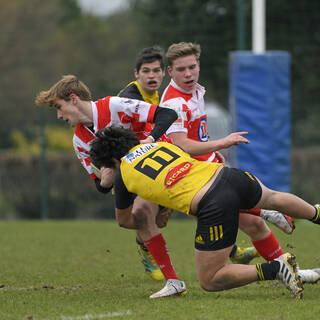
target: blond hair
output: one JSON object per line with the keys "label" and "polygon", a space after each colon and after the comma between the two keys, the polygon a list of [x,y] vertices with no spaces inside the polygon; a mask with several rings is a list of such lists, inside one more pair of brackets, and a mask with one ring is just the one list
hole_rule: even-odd
{"label": "blond hair", "polygon": [[62,99],[66,101],[70,101],[70,94],[74,93],[82,100],[87,101],[91,101],[91,93],[87,86],[82,82],[74,75],[64,75],[61,80],[52,86],[49,90],[45,91],[41,91],[36,97],[35,102],[38,105],[44,105],[48,104],[53,107],[55,99]]}
{"label": "blond hair", "polygon": [[200,46],[199,44],[188,42],[182,42],[178,43],[175,43],[170,46],[167,51],[166,56],[167,61],[169,66],[172,66],[173,61],[177,59],[178,58],[187,56],[191,55],[195,55],[196,59],[199,60],[201,51]]}

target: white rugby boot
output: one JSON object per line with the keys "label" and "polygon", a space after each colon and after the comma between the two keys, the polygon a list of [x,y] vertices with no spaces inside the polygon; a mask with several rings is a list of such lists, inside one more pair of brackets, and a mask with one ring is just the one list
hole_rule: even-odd
{"label": "white rugby boot", "polygon": [[295,227],[294,223],[291,217],[288,216],[277,211],[261,209],[260,217],[269,222],[273,224],[283,231],[288,234],[290,234],[294,231]]}
{"label": "white rugby boot", "polygon": [[175,279],[168,279],[164,288],[150,296],[150,299],[165,297],[176,296],[183,296],[187,293],[185,283],[182,281]]}
{"label": "white rugby boot", "polygon": [[298,275],[302,283],[309,283],[313,284],[318,282],[320,279],[320,269],[298,269]]}

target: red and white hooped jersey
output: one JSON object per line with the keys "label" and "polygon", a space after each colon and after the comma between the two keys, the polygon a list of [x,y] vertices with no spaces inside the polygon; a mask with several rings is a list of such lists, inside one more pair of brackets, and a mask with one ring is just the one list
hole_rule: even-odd
{"label": "red and white hooped jersey", "polygon": [[[76,155],[92,179],[97,179],[94,174],[90,165],[90,159],[89,152],[91,148],[90,143],[95,137],[95,133],[100,130],[111,125],[133,130],[140,141],[141,140],[147,138],[153,128],[152,124],[154,119],[154,115],[157,105],[153,105],[142,101],[114,96],[108,96],[95,102],[91,102],[93,117],[93,126],[92,130],[80,123],[76,126],[73,138],[73,144]],[[161,141],[166,141],[169,139],[164,136],[157,140]]]}
{"label": "red and white hooped jersey", "polygon": [[[178,113],[178,118],[170,127],[167,131],[166,134],[177,132],[183,132],[187,133],[187,137],[190,139],[202,142],[208,141],[207,124],[207,118],[204,100],[205,88],[198,84],[192,92],[187,92],[182,89],[172,80],[171,81],[163,93],[161,100],[160,105],[166,107],[173,109]],[[217,162],[217,160],[214,152],[211,153],[193,157],[201,161],[213,162]]]}

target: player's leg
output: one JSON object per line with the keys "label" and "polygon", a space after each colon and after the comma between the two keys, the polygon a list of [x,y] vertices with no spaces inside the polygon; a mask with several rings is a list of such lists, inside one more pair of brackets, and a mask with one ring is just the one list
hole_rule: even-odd
{"label": "player's leg", "polygon": [[265,220],[271,222],[286,233],[291,234],[295,227],[291,217],[284,215],[277,211],[260,209],[249,209],[247,210],[240,210],[240,222],[239,226],[242,231],[249,235],[254,242],[254,247],[247,247],[243,248],[235,245],[230,254],[230,258],[233,263],[249,264],[252,259],[260,256],[264,257],[268,262],[279,256],[283,253],[277,240],[272,232],[267,226],[264,221],[257,217],[261,217]]}
{"label": "player's leg", "polygon": [[273,233],[270,229],[262,219],[256,216],[244,214],[239,214],[239,228],[249,236],[251,240],[253,245],[261,256],[267,261],[271,261],[280,256],[284,253],[277,239]]}
{"label": "player's leg", "polygon": [[[134,202],[132,213],[135,221],[138,228],[137,233],[139,240],[143,242],[144,248],[141,247],[141,253],[143,254],[144,258],[148,258],[151,262],[152,265],[156,264],[157,266],[161,266],[160,270],[166,279],[174,279],[178,280],[178,277],[173,267],[169,254],[165,240],[159,230],[155,222],[159,209],[158,205],[137,197]],[[151,261],[151,256],[153,257],[154,261]]]}
{"label": "player's leg", "polygon": [[[255,265],[227,265],[226,263],[231,250],[237,236],[239,217],[239,207],[251,207],[258,202],[261,189],[258,183],[253,184],[245,177],[240,175],[238,171],[225,168],[221,173],[220,180],[213,185],[207,192],[198,205],[197,215],[198,219],[195,241],[195,255],[196,265],[199,281],[202,287],[208,291],[218,291],[242,286],[258,280],[267,280],[280,279],[296,298],[300,298],[302,290],[302,283],[298,280],[297,265],[294,258],[291,254],[286,254],[273,261]],[[250,197],[246,196],[248,192],[257,195]]]}
{"label": "player's leg", "polygon": [[291,217],[287,215],[277,211],[273,210],[269,210],[257,208],[258,209],[252,209],[240,210],[240,213],[247,214],[255,215],[260,217],[266,221],[271,223],[287,234],[291,234],[294,231],[295,227],[294,222]]}
{"label": "player's leg", "polygon": [[260,199],[256,206],[259,207],[263,207],[267,209],[280,211],[281,212],[286,212],[290,216],[294,218],[305,219],[309,220],[317,224],[320,224],[320,208],[318,204],[314,206],[308,203],[302,199],[292,194],[288,193],[275,191],[270,189],[265,186],[258,180],[259,183],[262,189],[262,194]]}
{"label": "player's leg", "polygon": [[[250,247],[240,247],[235,244],[230,254],[230,258],[233,263],[248,264],[253,259],[260,256],[259,252],[255,249],[257,247],[261,248],[260,253],[265,248],[271,248],[262,254],[263,257],[270,257],[266,259],[269,261],[279,256],[284,252],[276,248],[280,248],[275,237],[271,231],[267,227],[267,235],[262,229],[266,230],[265,224],[261,221],[255,218],[251,218],[247,215],[253,215],[261,218],[273,224],[287,234],[291,234],[295,228],[294,222],[291,217],[274,210],[268,210],[257,208],[259,209],[252,209],[240,210],[241,215],[240,228],[242,230],[249,235],[260,234],[260,237],[256,241],[256,246]],[[252,226],[247,222],[251,220],[254,222]],[[247,225],[250,228],[251,232],[246,230]],[[278,255],[273,255],[274,249]],[[257,230],[252,230],[254,226]]]}
{"label": "player's leg", "polygon": [[289,253],[284,254],[275,260],[271,262],[254,265],[246,265],[236,264],[226,265],[226,261],[231,248],[232,247],[216,251],[202,251],[195,249],[195,253],[196,265],[199,281],[202,288],[207,291],[219,291],[243,286],[256,281],[276,280],[276,279],[280,280],[291,293],[292,297],[299,299],[303,298],[302,297],[303,286],[298,277],[297,270],[298,264],[297,264],[293,255]]}
{"label": "player's leg", "polygon": [[[306,218],[312,221],[312,222],[320,224],[320,211],[317,205],[313,206],[307,203],[303,200],[291,194],[287,193],[278,192],[271,190],[267,188],[257,179],[252,176],[247,174],[250,178],[254,186],[254,181],[259,182],[261,189],[261,196],[260,200],[255,206],[260,208],[263,207],[268,209],[275,210],[282,212],[287,212],[290,216],[298,218]],[[299,268],[298,273],[301,280],[306,283],[313,283],[317,282],[320,278],[318,274],[312,269],[301,270]],[[261,245],[263,251],[268,245],[269,242],[271,248],[274,243],[274,248],[276,249],[278,241],[270,235],[270,236],[264,240],[263,238],[260,243],[254,242],[255,245]],[[271,255],[270,258],[275,258],[276,255]],[[269,260],[266,256],[265,260]],[[266,255],[268,255],[267,248]]]}
{"label": "player's leg", "polygon": [[144,243],[140,238],[138,232],[136,232],[136,237],[137,249],[139,254],[141,258],[141,261],[144,267],[146,274],[150,276],[152,279],[157,280],[159,281],[164,279],[163,273],[162,273],[155,260]]}
{"label": "player's leg", "polygon": [[[275,259],[280,257],[284,253],[277,239],[268,227],[263,223],[262,225],[252,222],[253,219],[248,215],[244,214],[240,214],[241,219],[239,219],[239,227],[248,234],[252,236],[252,242],[255,247],[262,257],[267,261],[271,261]],[[312,269],[299,269],[298,272],[299,277],[303,283],[317,283],[320,279],[320,275]]]}

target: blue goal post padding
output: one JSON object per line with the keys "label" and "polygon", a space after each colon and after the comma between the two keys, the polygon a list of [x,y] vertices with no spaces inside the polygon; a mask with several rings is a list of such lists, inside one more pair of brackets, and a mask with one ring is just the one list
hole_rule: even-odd
{"label": "blue goal post padding", "polygon": [[241,51],[229,53],[229,100],[233,131],[248,131],[249,145],[242,144],[232,148],[232,166],[250,172],[260,179],[268,187],[276,190],[290,192],[290,152],[291,140],[290,133],[291,129],[290,102],[290,56],[287,52],[279,51],[268,51],[263,54],[255,54],[251,52]]}

